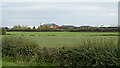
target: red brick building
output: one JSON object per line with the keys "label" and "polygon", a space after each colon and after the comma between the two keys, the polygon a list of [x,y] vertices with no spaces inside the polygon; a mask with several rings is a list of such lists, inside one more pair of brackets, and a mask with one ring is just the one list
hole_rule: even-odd
{"label": "red brick building", "polygon": [[42,24],[46,26],[47,26],[51,28],[55,28],[59,27],[59,26],[53,23],[54,24]]}
{"label": "red brick building", "polygon": [[56,28],[60,26],[57,25],[53,25],[52,28]]}

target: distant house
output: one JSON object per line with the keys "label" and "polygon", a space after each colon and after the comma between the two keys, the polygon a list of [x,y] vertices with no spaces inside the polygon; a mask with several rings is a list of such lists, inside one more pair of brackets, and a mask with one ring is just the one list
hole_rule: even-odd
{"label": "distant house", "polygon": [[58,28],[60,26],[56,25],[53,25],[52,28]]}
{"label": "distant house", "polygon": [[50,28],[55,28],[59,27],[59,26],[53,23],[51,24],[43,24],[44,26],[48,26]]}

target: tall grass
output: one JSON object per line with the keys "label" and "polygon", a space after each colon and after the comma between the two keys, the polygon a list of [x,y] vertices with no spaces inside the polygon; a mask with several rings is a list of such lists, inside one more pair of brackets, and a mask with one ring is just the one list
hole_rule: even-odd
{"label": "tall grass", "polygon": [[[58,49],[54,48],[46,47],[40,47],[34,40],[26,39],[26,38],[22,36],[16,37],[18,36],[4,36],[2,40],[3,45],[2,54],[3,52],[2,56],[5,58],[9,58],[9,60],[14,62],[21,63],[28,65],[35,65],[39,66],[41,65],[45,65],[52,66],[50,65],[70,66],[97,66],[102,65],[119,66],[120,64],[120,58],[119,54],[120,54],[118,50],[118,41],[113,38],[114,37],[109,38],[109,39],[104,37],[94,38],[83,38],[82,37],[81,42],[74,42],[75,47],[63,47]],[[77,44],[77,48],[76,46]]]}

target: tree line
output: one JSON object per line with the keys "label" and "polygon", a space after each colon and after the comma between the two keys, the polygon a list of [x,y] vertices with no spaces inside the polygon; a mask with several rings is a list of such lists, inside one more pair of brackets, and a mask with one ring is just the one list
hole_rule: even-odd
{"label": "tree line", "polygon": [[[39,29],[43,30],[50,29],[47,25],[42,25],[37,28],[34,26],[31,28],[27,26],[24,26],[16,25],[14,26],[10,29],[15,29],[16,30],[20,29],[20,30],[33,29]],[[10,28],[5,27],[8,29]]]}
{"label": "tree line", "polygon": [[[27,32],[119,32],[119,28],[117,27],[110,27],[112,28],[108,27],[101,28],[99,27],[86,27],[88,28],[84,27],[73,27],[59,28],[51,28],[46,25],[43,25],[37,28],[35,26],[32,28],[25,26],[16,25],[16,26],[11,27],[13,28],[4,27],[4,30],[3,29],[2,27],[2,30],[4,31],[8,31],[9,32],[13,31],[17,31],[17,32],[21,31],[24,32],[22,31]],[[5,32],[1,32],[3,33]]]}

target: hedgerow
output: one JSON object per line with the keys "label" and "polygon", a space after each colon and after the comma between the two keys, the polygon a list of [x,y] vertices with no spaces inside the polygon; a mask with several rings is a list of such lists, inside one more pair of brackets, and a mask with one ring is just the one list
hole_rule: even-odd
{"label": "hedgerow", "polygon": [[93,40],[84,40],[83,44],[77,48],[73,48],[63,47],[58,49],[54,48],[46,47],[40,47],[35,41],[24,38],[26,37],[20,36],[21,37],[13,36],[4,36],[2,40],[2,54],[3,58],[7,57],[12,60],[11,61],[15,62],[20,63],[22,62],[23,64],[32,65],[40,66],[41,64],[48,63],[54,64],[58,63],[58,66],[99,66],[103,65],[114,66],[120,66],[120,54],[118,50],[119,50],[117,46],[118,46],[116,42],[116,44],[112,42],[115,39],[112,39],[108,41],[105,40],[107,39],[101,39],[101,41],[97,42],[93,42]]}

